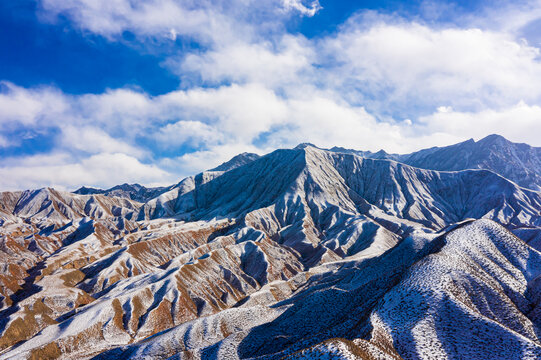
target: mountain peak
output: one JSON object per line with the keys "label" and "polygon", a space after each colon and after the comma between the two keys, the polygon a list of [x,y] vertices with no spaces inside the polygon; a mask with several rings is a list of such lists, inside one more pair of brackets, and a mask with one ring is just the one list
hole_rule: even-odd
{"label": "mountain peak", "polygon": [[108,189],[102,189],[83,186],[72,193],[82,195],[94,195],[99,194],[129,199],[144,203],[145,202],[161,194],[169,189],[169,187],[158,187],[148,188],[142,185],[135,183],[133,184],[126,183],[114,186]]}
{"label": "mountain peak", "polygon": [[512,143],[504,137],[500,135],[496,134],[491,134],[479,140],[477,143],[482,144],[496,144],[500,145],[509,144]]}
{"label": "mountain peak", "polygon": [[137,183],[130,184],[128,183],[122,183],[124,184],[114,186],[114,187],[110,189],[132,190],[138,191],[140,190],[144,187],[143,186]]}
{"label": "mountain peak", "polygon": [[208,171],[229,171],[249,163],[259,158],[260,156],[254,153],[242,152],[244,153],[239,154],[235,156],[229,160],[214,168]]}
{"label": "mountain peak", "polygon": [[78,189],[72,192],[75,194],[81,195],[100,194],[104,193],[107,190],[105,190],[98,188],[83,186]]}
{"label": "mountain peak", "polygon": [[460,143],[444,147],[439,147],[423,150],[402,156],[402,162],[420,168],[442,171],[455,171],[469,169],[483,169],[490,170],[517,183],[521,186],[536,190],[541,190],[541,148],[535,148],[525,144],[514,143],[497,134],[491,134],[476,142],[471,139]]}
{"label": "mountain peak", "polygon": [[319,149],[320,148],[311,143],[301,143],[294,148],[294,149],[298,149],[313,148]]}

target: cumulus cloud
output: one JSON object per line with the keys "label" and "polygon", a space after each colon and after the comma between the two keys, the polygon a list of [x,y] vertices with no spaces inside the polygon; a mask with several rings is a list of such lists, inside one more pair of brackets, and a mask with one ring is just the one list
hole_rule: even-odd
{"label": "cumulus cloud", "polygon": [[486,109],[476,112],[468,112],[454,111],[451,109],[445,109],[448,111],[438,111],[432,114],[420,118],[418,124],[418,129],[427,134],[446,134],[455,139],[459,139],[474,138],[478,139],[493,133],[500,134],[515,142],[525,142],[535,146],[541,146],[541,139],[539,135],[541,132],[541,107],[537,105],[529,105],[523,102],[520,102],[512,106],[497,110],[491,109]]}
{"label": "cumulus cloud", "polygon": [[207,41],[228,31],[231,21],[224,17],[218,12],[214,12],[212,6],[204,2],[208,6],[198,8],[191,6],[189,1],[157,0],[142,2],[137,2],[126,0],[111,1],[107,0],[41,0],[42,15],[52,20],[57,16],[62,15],[67,16],[81,29],[109,37],[117,36],[128,30],[143,36],[154,36],[159,34],[165,37],[174,33],[193,37]]}
{"label": "cumulus cloud", "polygon": [[298,81],[300,73],[311,72],[312,65],[315,61],[315,53],[311,44],[305,38],[286,35],[274,42],[260,42],[255,44],[238,42],[223,45],[207,52],[190,54],[184,58],[171,60],[168,64],[170,68],[180,74],[192,72],[201,77],[205,81],[216,83],[227,81],[261,83],[272,88],[289,85]]}
{"label": "cumulus cloud", "polygon": [[312,17],[322,8],[317,0],[313,1],[308,5],[306,5],[300,0],[283,0],[283,5],[286,10],[291,10],[293,9],[297,11],[306,16]]}
{"label": "cumulus cloud", "polygon": [[[361,94],[362,98],[373,111],[385,112],[386,107],[398,112],[406,112],[417,107],[426,111],[438,103],[445,103],[451,106],[472,109],[487,107],[507,106],[520,101],[538,101],[541,96],[541,89],[535,79],[541,79],[541,63],[538,59],[539,49],[524,42],[515,40],[506,34],[478,29],[459,29],[455,28],[435,29],[413,22],[401,22],[391,19],[373,19],[359,22],[350,20],[336,36],[324,41],[330,55],[330,64],[342,64],[328,75],[341,87],[352,94]],[[370,21],[369,27],[365,21]]]}
{"label": "cumulus cloud", "polygon": [[137,181],[144,183],[162,183],[166,180],[173,181],[166,172],[154,165],[143,164],[135,158],[125,154],[118,153],[108,154],[110,153],[97,154],[81,159],[76,159],[65,153],[31,156],[23,158],[12,158],[4,159],[3,164],[0,168],[0,187],[4,190],[29,189],[50,186],[60,189],[73,190],[75,186],[81,185],[102,186],[109,187],[120,183]]}
{"label": "cumulus cloud", "polygon": [[0,123],[4,126],[11,126],[15,123],[20,123],[26,125],[33,125],[42,116],[51,116],[62,113],[65,109],[67,105],[64,98],[59,91],[49,87],[43,87],[30,90],[15,85],[15,84],[5,81],[1,81],[0,86]]}
{"label": "cumulus cloud", "polygon": [[53,23],[59,16],[69,18],[79,29],[101,35],[111,39],[120,39],[124,31],[129,31],[142,39],[147,38],[176,40],[178,36],[188,37],[208,46],[233,41],[250,41],[282,28],[281,20],[294,16],[312,16],[321,8],[317,0],[306,5],[300,0],[204,0],[200,1],[184,0],[155,0],[143,1],[121,0],[39,0],[41,17]]}
{"label": "cumulus cloud", "polygon": [[73,149],[92,154],[105,153],[119,153],[130,154],[139,157],[143,157],[145,152],[143,150],[128,144],[120,139],[116,139],[112,137],[104,131],[99,128],[90,126],[78,126],[66,125],[61,128],[62,135],[61,138],[61,146],[69,149]]}
{"label": "cumulus cloud", "polygon": [[222,142],[224,139],[221,133],[215,128],[199,121],[184,120],[178,122],[166,125],[158,130],[154,137],[158,141],[158,145],[162,147],[166,147],[187,145],[195,147],[214,143],[214,144]]}

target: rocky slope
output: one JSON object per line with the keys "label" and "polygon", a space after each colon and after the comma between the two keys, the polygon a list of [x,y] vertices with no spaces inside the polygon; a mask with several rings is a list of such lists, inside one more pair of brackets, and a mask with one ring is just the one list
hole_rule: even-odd
{"label": "rocky slope", "polygon": [[[238,307],[176,327],[148,340],[108,351],[95,358],[146,359],[175,356],[201,358],[311,359],[315,358],[420,359],[448,358],[535,359],[541,357],[541,345],[538,338],[539,324],[538,309],[539,299],[538,278],[541,273],[541,254],[491,220],[469,222],[429,240],[416,236],[409,237],[392,250],[376,258],[363,261],[345,261],[310,270],[308,278],[289,299],[265,303],[262,299],[269,289],[262,289]],[[237,330],[233,337],[225,330],[235,326]]]}
{"label": "rocky slope", "polygon": [[[181,183],[173,185],[161,187],[148,187],[138,184],[127,184],[117,185],[108,189],[101,189],[83,186],[73,192],[74,194],[85,195],[92,195],[101,194],[107,196],[125,198],[144,203],[159,196],[164,193],[175,189],[180,186]],[[259,155],[252,153],[242,153],[214,168],[208,171],[212,173],[222,173],[244,165],[259,158]]]}
{"label": "rocky slope", "polygon": [[[259,358],[263,359],[335,357],[352,358],[535,358],[540,355],[538,303],[541,256],[536,249],[541,226],[541,193],[523,188],[489,170],[442,171],[424,170],[386,159],[370,159],[342,151],[325,151],[307,144],[290,150],[278,150],[261,158],[246,156],[184,180],[170,190],[143,204],[110,196],[61,193],[51,189],[1,194],[2,242],[2,307],[0,318],[0,359],[60,357],[66,359],[105,358]],[[487,346],[489,338],[498,339],[507,352]],[[449,318],[461,324],[453,330]]]}
{"label": "rocky slope", "polygon": [[490,170],[524,187],[535,190],[541,190],[541,148],[521,143],[514,143],[498,135],[490,135],[476,142],[472,139],[451,146],[430,148],[407,154],[389,154],[382,150],[375,153],[368,151],[360,151],[335,147],[329,150],[336,152],[355,154],[365,158],[394,160],[419,168],[443,171],[456,171],[470,169],[483,169]]}
{"label": "rocky slope", "polygon": [[439,170],[489,169],[511,180],[524,187],[536,190],[541,190],[541,148],[537,148],[524,144],[511,142],[498,135],[490,135],[476,142],[471,140],[451,146],[424,150],[400,158],[400,160],[413,166],[430,169]]}
{"label": "rocky slope", "polygon": [[106,190],[83,186],[72,193],[82,195],[91,195],[100,194],[108,196],[125,198],[143,203],[158,196],[163,193],[169,190],[173,186],[165,187],[154,187],[148,188],[139,184],[129,184],[125,183],[125,184],[115,186]]}

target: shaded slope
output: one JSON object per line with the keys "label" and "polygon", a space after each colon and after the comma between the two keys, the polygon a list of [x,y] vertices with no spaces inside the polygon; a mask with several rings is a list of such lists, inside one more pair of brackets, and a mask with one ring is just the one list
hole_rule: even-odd
{"label": "shaded slope", "polygon": [[390,154],[382,150],[377,152],[363,151],[334,147],[329,150],[338,153],[353,154],[369,159],[384,159],[396,161],[419,168],[441,171],[457,171],[471,169],[483,169],[492,171],[528,189],[541,190],[541,148],[521,143],[514,143],[499,135],[492,134],[476,142],[472,139],[449,146],[428,148],[408,154]]}
{"label": "shaded slope", "polygon": [[497,173],[511,180],[524,187],[536,190],[541,190],[541,148],[532,147],[526,144],[516,143],[511,142],[499,135],[490,135],[476,142],[471,139],[465,142],[445,147],[428,149],[406,155],[400,156],[399,161],[417,167],[429,169],[446,171],[470,169],[486,169]]}
{"label": "shaded slope", "polygon": [[244,152],[233,157],[233,158],[210,170],[208,171],[221,171],[225,172],[247,164],[253,161],[258,159],[260,156],[254,153],[250,153]]}
{"label": "shaded slope", "polygon": [[[240,307],[202,319],[197,319],[142,342],[106,352],[95,358],[142,359],[180,355],[196,358],[310,359],[315,356],[349,358],[386,359],[447,358],[534,359],[541,355],[537,310],[540,294],[534,291],[536,280],[541,273],[541,254],[493,222],[482,220],[468,223],[432,240],[412,237],[376,260],[345,262],[339,267],[327,267],[316,272],[288,299],[262,309],[258,303],[249,301]],[[231,334],[231,327],[238,329]],[[250,297],[257,298],[258,292]]]}
{"label": "shaded slope", "polygon": [[541,254],[496,224],[482,219],[467,225],[445,236],[446,245],[436,254],[427,257],[412,267],[400,284],[387,294],[373,316],[373,321],[381,322],[392,337],[395,347],[402,357],[409,359],[432,359],[436,357],[448,358],[532,359],[541,357],[539,305],[539,295],[538,278],[541,274]]}
{"label": "shaded slope", "polygon": [[86,187],[82,187],[73,192],[74,194],[89,195],[101,194],[106,196],[126,198],[132,200],[144,203],[152,199],[169,190],[173,186],[165,187],[153,187],[149,188],[138,184],[126,184],[118,185],[108,189],[101,189]]}

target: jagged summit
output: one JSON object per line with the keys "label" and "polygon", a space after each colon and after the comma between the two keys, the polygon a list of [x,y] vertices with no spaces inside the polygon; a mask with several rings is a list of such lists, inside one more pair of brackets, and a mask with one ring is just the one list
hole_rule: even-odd
{"label": "jagged summit", "polygon": [[376,152],[366,151],[360,150],[348,149],[341,147],[333,147],[327,150],[338,153],[353,154],[366,158],[375,159],[383,159],[399,161],[401,155],[395,154],[391,154],[382,149]]}
{"label": "jagged summit", "polygon": [[452,171],[468,169],[485,169],[493,171],[511,180],[524,187],[536,190],[541,190],[541,148],[532,147],[526,144],[514,143],[499,135],[492,134],[478,141],[469,140],[455,145],[424,150],[406,155],[400,155],[400,161],[410,165],[422,168],[437,170]]}
{"label": "jagged summit", "polygon": [[382,150],[375,153],[371,152],[333,147],[329,151],[354,154],[367,158],[378,159],[389,159],[420,168],[441,171],[454,171],[472,169],[483,169],[490,170],[519,184],[520,186],[535,190],[541,190],[541,148],[519,143],[514,143],[497,134],[493,134],[477,141],[470,139],[453,145],[442,147],[434,147],[407,154],[390,154]]}
{"label": "jagged summit", "polygon": [[101,189],[83,186],[72,193],[81,195],[98,194],[102,194],[106,196],[120,197],[129,199],[144,203],[145,202],[153,198],[170,189],[170,187],[156,187],[148,188],[137,183],[133,184],[124,183],[105,190]]}
{"label": "jagged summit", "polygon": [[103,189],[90,187],[84,186],[83,186],[78,189],[72,192],[75,194],[85,195],[94,194],[102,194],[108,191]]}
{"label": "jagged summit", "polygon": [[233,157],[233,158],[210,170],[208,171],[228,171],[238,167],[242,166],[259,158],[260,157],[258,154],[245,152],[240,154]]}
{"label": "jagged summit", "polygon": [[305,142],[307,143],[301,143],[297,145],[294,149],[302,149],[309,148],[309,147],[318,149],[320,148],[311,143]]}
{"label": "jagged summit", "polygon": [[498,134],[491,134],[483,138],[476,142],[483,144],[484,143],[498,143],[501,145],[512,143],[512,142],[508,140],[504,137]]}
{"label": "jagged summit", "polygon": [[329,151],[340,153],[355,154],[364,157],[371,157],[369,156],[373,153],[369,151],[365,151],[350,149],[342,147],[338,147],[336,146],[329,149]]}
{"label": "jagged summit", "polygon": [[394,161],[395,157],[391,154],[387,153],[385,150],[381,149],[375,153],[373,153],[370,157],[374,159],[393,159]]}

